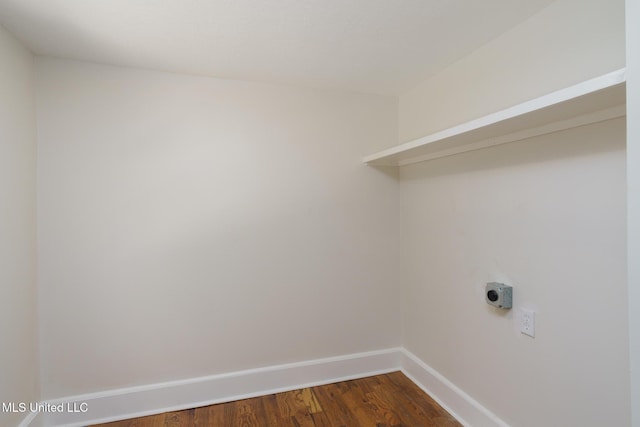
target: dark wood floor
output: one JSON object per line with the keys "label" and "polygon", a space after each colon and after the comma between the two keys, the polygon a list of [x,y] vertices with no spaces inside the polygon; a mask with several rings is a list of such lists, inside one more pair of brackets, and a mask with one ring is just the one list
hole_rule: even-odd
{"label": "dark wood floor", "polygon": [[193,426],[240,427],[406,427],[462,426],[456,420],[404,375],[398,372],[361,379],[314,387],[215,405],[99,425],[103,427],[189,427]]}

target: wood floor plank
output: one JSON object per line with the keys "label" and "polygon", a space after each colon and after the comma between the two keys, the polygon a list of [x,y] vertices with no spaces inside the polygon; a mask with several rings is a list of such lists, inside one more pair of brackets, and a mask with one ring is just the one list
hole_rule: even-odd
{"label": "wood floor plank", "polygon": [[218,406],[216,405],[210,405],[212,406],[201,407],[194,409],[194,427],[205,427],[209,425],[209,411],[211,407]]}
{"label": "wood floor plank", "polygon": [[393,373],[381,378],[381,382],[387,380],[396,385],[397,389],[395,394],[398,399],[398,404],[407,409],[410,413],[415,415],[420,419],[428,419],[430,424],[434,426],[459,426],[458,421],[447,412],[434,400],[403,374],[399,373]]}
{"label": "wood floor plank", "polygon": [[360,382],[352,381],[347,381],[349,382],[338,383],[338,388],[342,391],[339,396],[350,410],[358,424],[362,426],[372,426],[387,427],[383,418],[378,415],[375,410],[375,406],[368,400],[361,386]]}
{"label": "wood floor plank", "polygon": [[332,385],[326,386],[318,386],[313,388],[314,393],[321,402],[322,400],[324,409],[323,413],[329,426],[336,427],[357,426],[351,416],[350,410],[346,404],[334,394]]}
{"label": "wood floor plank", "polygon": [[429,396],[401,372],[395,372],[361,379],[313,387],[231,402],[98,425],[97,427],[300,427],[461,427],[460,423],[442,408]]}
{"label": "wood floor plank", "polygon": [[309,412],[306,404],[301,395],[299,390],[276,394],[278,404],[281,414],[285,417],[290,418],[294,426],[299,427],[315,427],[315,424]]}
{"label": "wood floor plank", "polygon": [[385,421],[390,427],[395,427],[403,425],[401,417],[398,413],[397,408],[391,394],[385,392],[384,388],[379,380],[375,377],[363,378],[363,382],[368,388],[365,395],[371,403],[372,407]]}
{"label": "wood floor plank", "polygon": [[404,426],[408,427],[416,425],[420,425],[424,427],[430,427],[429,420],[421,420],[417,418],[403,405],[398,401],[397,390],[394,386],[390,387],[389,384],[382,381],[383,376],[377,376],[363,379],[369,390],[370,398],[377,406],[377,410],[385,419],[390,426]]}
{"label": "wood floor plank", "polygon": [[181,414],[182,413],[176,412],[165,413],[164,427],[181,427],[182,421],[183,418],[187,418]]}
{"label": "wood floor plank", "polygon": [[283,415],[279,408],[276,394],[266,396],[262,397],[266,420],[269,427],[294,427],[293,422],[290,417]]}
{"label": "wood floor plank", "polygon": [[209,411],[208,415],[209,419],[209,426],[220,426],[225,425],[226,421],[226,416],[227,410],[226,412],[227,404],[220,404],[218,405],[213,405]]}
{"label": "wood floor plank", "polygon": [[305,388],[295,391],[294,392],[298,400],[302,402],[306,406],[309,413],[313,414],[322,411],[322,407],[317,400],[311,388]]}
{"label": "wood floor plank", "polygon": [[257,397],[255,398],[249,399],[254,413],[260,426],[269,427],[266,419],[266,412],[264,406],[264,401],[262,397]]}
{"label": "wood floor plank", "polygon": [[264,412],[259,401],[254,398],[252,399],[247,399],[234,402],[234,409],[229,426],[236,427],[266,427],[266,423],[264,417]]}

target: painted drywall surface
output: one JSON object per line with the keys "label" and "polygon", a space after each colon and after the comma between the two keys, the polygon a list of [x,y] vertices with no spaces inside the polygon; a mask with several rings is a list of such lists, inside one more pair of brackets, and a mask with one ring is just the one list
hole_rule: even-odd
{"label": "painted drywall surface", "polygon": [[[620,119],[529,140],[405,167],[402,172],[401,201],[404,264],[407,284],[404,346],[510,425],[531,427],[543,425],[576,426],[629,425],[629,415],[626,263],[624,119]],[[495,281],[514,286],[514,308],[507,312],[485,304],[484,284]],[[536,311],[536,338],[525,337],[518,330],[518,309],[527,308]]]}
{"label": "painted drywall surface", "polygon": [[640,20],[640,3],[636,0],[626,0],[627,44],[627,159],[628,241],[628,270],[629,310],[631,382],[632,426],[640,427],[640,264],[636,261],[640,259],[640,28],[637,24]]}
{"label": "painted drywall surface", "polygon": [[39,264],[41,309],[43,394],[47,398],[206,375],[397,346],[400,339],[399,297],[394,285],[397,255],[397,179],[360,163],[363,154],[389,144],[396,136],[397,99],[379,96],[330,93],[225,80],[184,76],[39,58],[37,64],[39,155]]}
{"label": "painted drywall surface", "polygon": [[[36,193],[36,144],[35,101],[33,91],[33,56],[0,26],[0,108],[0,339],[0,402],[30,402],[38,399],[36,332],[36,215],[35,211]],[[0,424],[9,426],[18,424],[26,414],[1,411]]]}
{"label": "painted drywall surface", "polygon": [[[403,268],[408,285],[403,345],[509,424],[516,426],[569,425],[629,425],[626,253],[625,126],[621,119],[498,147],[402,168],[400,173]],[[411,139],[624,66],[624,3],[619,1],[587,1],[561,0],[400,98],[399,134],[402,140]],[[483,284],[490,281],[501,281],[514,285],[515,309],[505,313],[491,308],[484,302]],[[537,337],[530,338],[518,333],[518,308],[535,309]]]}
{"label": "painted drywall surface", "polygon": [[522,102],[615,70],[625,66],[624,0],[558,0],[539,13],[418,86],[399,97],[399,138],[402,143],[428,134],[508,107]]}

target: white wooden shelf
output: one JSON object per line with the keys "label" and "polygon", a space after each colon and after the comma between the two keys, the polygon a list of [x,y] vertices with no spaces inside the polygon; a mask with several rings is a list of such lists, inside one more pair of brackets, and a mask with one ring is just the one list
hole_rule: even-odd
{"label": "white wooden shelf", "polygon": [[400,166],[516,141],[624,116],[626,113],[625,68],[575,85],[506,109],[382,151],[365,157],[362,162],[373,165],[383,165]]}

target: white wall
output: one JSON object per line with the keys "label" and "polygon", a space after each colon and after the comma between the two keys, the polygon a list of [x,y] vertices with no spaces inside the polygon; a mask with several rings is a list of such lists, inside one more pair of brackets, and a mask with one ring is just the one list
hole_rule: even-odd
{"label": "white wall", "polygon": [[[35,111],[33,88],[33,56],[0,26],[0,108],[0,402],[30,402],[38,399],[36,332],[36,248],[35,207],[36,189],[35,182],[36,144]],[[25,415],[21,414],[0,412],[0,424],[8,426],[17,424]]]}
{"label": "white wall", "polygon": [[640,427],[640,263],[636,261],[640,258],[640,28],[637,24],[640,20],[640,0],[626,0],[627,45],[627,162],[628,238],[628,259],[629,315],[631,358],[631,380],[632,426]]}
{"label": "white wall", "polygon": [[[626,251],[625,120],[616,120],[502,146],[400,168],[403,267],[408,287],[405,303],[404,346],[509,424],[518,427],[548,425],[579,426],[630,425],[627,323]],[[405,141],[624,66],[624,0],[561,0],[400,98],[399,135]],[[483,287],[487,281],[501,281],[514,285],[515,309],[508,312],[495,311],[484,302]],[[518,333],[516,314],[522,306],[537,312],[537,337],[530,338]]]}
{"label": "white wall", "polygon": [[408,141],[471,119],[485,115],[625,66],[625,49],[624,0],[558,0],[551,5],[520,25],[514,28],[400,97],[399,112],[399,133],[401,142]]}
{"label": "white wall", "polygon": [[[553,135],[407,167],[402,172],[402,221],[408,292],[406,299],[405,347],[512,426],[539,426],[551,419],[556,425],[573,426],[629,425],[626,291],[624,125],[622,119]],[[514,285],[515,310],[508,312],[493,309],[484,302],[483,284],[494,280]],[[535,310],[537,335],[533,340],[517,332],[516,314],[520,306]]]}
{"label": "white wall", "polygon": [[43,395],[48,398],[246,369],[396,346],[400,344],[399,295],[394,285],[397,247],[397,182],[394,177],[360,165],[361,154],[392,144],[397,135],[397,100],[387,97],[323,92],[103,66],[41,58],[37,60],[39,154],[38,173],[39,278],[43,306],[40,313]]}

